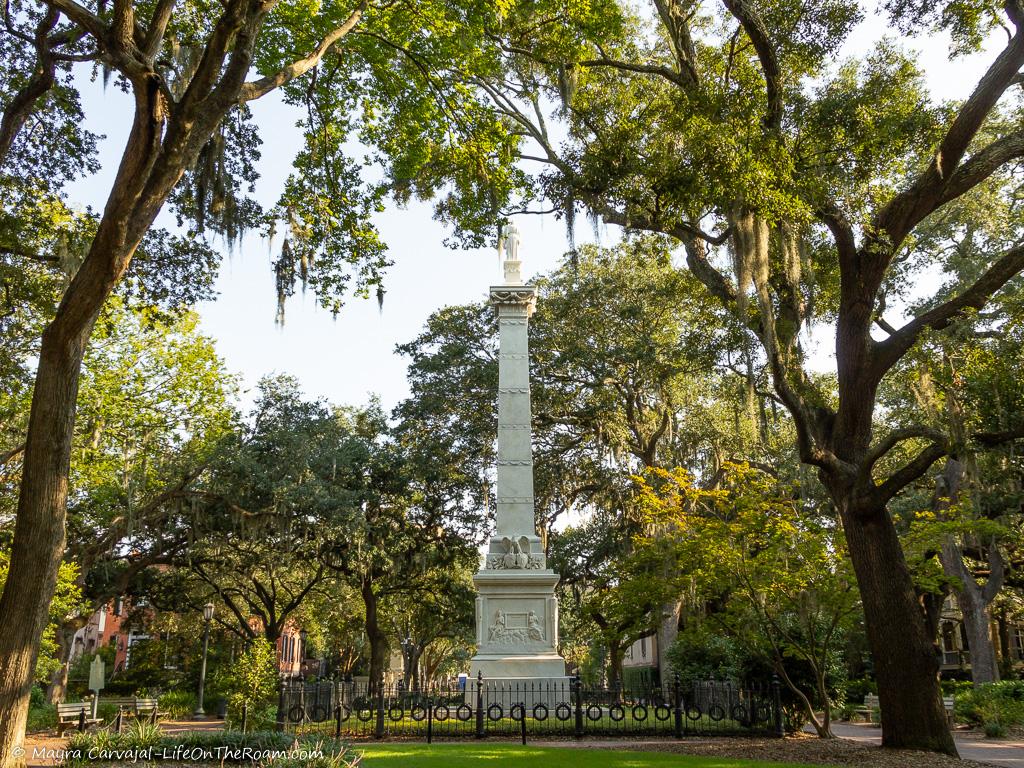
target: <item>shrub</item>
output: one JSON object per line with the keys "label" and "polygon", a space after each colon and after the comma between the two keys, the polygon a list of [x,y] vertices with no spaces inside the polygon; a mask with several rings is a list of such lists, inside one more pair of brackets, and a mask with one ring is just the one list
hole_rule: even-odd
{"label": "shrub", "polygon": [[278,681],[278,671],[275,647],[262,636],[253,640],[245,651],[225,674],[219,678],[218,683],[228,700],[228,716],[231,722],[240,722],[243,703],[247,703],[250,721],[254,727],[275,704]]}
{"label": "shrub", "polygon": [[358,765],[360,757],[347,746],[330,744],[326,746],[320,741],[309,739],[298,739],[287,734],[270,731],[255,732],[243,735],[237,732],[184,732],[176,734],[162,734],[158,728],[141,723],[119,734],[106,730],[88,733],[75,733],[70,740],[67,748],[83,757],[73,757],[64,764],[70,768],[78,768],[97,763],[85,759],[91,750],[108,750],[113,751],[143,749],[151,747],[171,752],[179,747],[185,749],[214,749],[226,747],[232,750],[224,756],[224,763],[239,761],[250,764],[242,750],[288,752],[297,750],[322,752],[322,757],[311,758],[307,755],[272,756],[255,764],[255,768],[352,768]]}
{"label": "shrub", "polygon": [[30,707],[40,707],[46,705],[46,693],[40,685],[33,685],[30,691]]}
{"label": "shrub", "polygon": [[997,720],[995,721],[987,721],[982,728],[987,738],[1001,738],[1006,736],[1006,728]]}
{"label": "shrub", "polygon": [[742,655],[732,640],[718,633],[709,632],[700,625],[680,632],[668,651],[668,658],[673,671],[678,675],[682,686],[688,686],[694,682],[712,679],[739,679],[742,675]]}
{"label": "shrub", "polygon": [[189,691],[178,690],[165,693],[159,696],[159,710],[171,719],[183,719],[189,717],[194,711],[197,703],[195,694]]}
{"label": "shrub", "polygon": [[1003,681],[1003,682],[983,684],[957,695],[955,702],[955,715],[958,720],[976,725],[986,726],[990,724],[997,724],[1001,727],[1024,725],[1024,681]]}
{"label": "shrub", "polygon": [[56,728],[57,722],[57,716],[55,705],[40,704],[42,705],[30,706],[26,728],[26,733],[33,733],[51,730]]}

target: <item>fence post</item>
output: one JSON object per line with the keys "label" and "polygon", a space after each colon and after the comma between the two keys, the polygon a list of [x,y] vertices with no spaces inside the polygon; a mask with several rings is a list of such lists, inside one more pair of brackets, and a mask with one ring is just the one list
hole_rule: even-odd
{"label": "fence post", "polygon": [[243,701],[241,717],[241,731],[244,735],[247,731],[247,718],[248,714],[247,709],[247,701]]}
{"label": "fence post", "polygon": [[282,733],[285,729],[285,719],[286,715],[285,710],[285,682],[282,680],[279,685],[279,695],[278,706],[276,715],[275,730]]}
{"label": "fence post", "polygon": [[476,702],[475,712],[476,720],[476,731],[475,735],[477,739],[482,739],[486,737],[485,726],[484,697],[483,694],[483,678],[482,671],[479,671],[477,679]]}
{"label": "fence post", "polygon": [[379,739],[383,739],[384,735],[385,725],[384,698],[384,685],[382,680],[378,687],[377,704],[375,731],[375,738]]}
{"label": "fence post", "polygon": [[432,744],[433,718],[433,704],[431,698],[428,696],[426,700],[427,716],[427,743]]}
{"label": "fence post", "polygon": [[781,702],[780,680],[777,674],[773,674],[771,685],[772,702],[774,718],[774,724],[775,736],[784,738],[785,732]]}
{"label": "fence post", "polygon": [[115,731],[118,735],[122,733],[123,711],[123,707],[119,705],[115,724]]}
{"label": "fence post", "polygon": [[339,702],[335,707],[335,732],[334,736],[335,740],[340,740],[341,736],[342,722],[342,706]]}
{"label": "fence post", "polygon": [[527,734],[526,711],[525,702],[520,702],[521,712],[520,726],[521,734],[521,741],[522,745],[527,745]]}
{"label": "fence post", "polygon": [[684,734],[684,729],[682,703],[682,699],[678,672],[673,677],[673,704],[674,724],[675,734],[676,738],[682,738]]}
{"label": "fence post", "polygon": [[575,719],[575,731],[574,735],[580,739],[584,734],[584,727],[582,701],[581,679],[578,673],[573,676],[571,684],[574,701]]}

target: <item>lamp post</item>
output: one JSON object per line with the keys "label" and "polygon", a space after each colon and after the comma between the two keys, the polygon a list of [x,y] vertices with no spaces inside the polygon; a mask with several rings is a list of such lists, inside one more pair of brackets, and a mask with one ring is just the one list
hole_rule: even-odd
{"label": "lamp post", "polygon": [[207,603],[203,609],[203,616],[205,623],[200,674],[198,690],[197,705],[195,712],[194,711],[192,720],[205,720],[206,716],[203,705],[207,660],[210,627],[214,612],[214,603]]}
{"label": "lamp post", "polygon": [[304,660],[306,656],[306,644],[308,633],[305,629],[301,629],[299,635],[300,643],[298,655],[299,669],[299,674],[300,678],[304,678]]}
{"label": "lamp post", "polygon": [[413,664],[415,643],[411,636],[408,635],[400,640],[403,651],[404,670],[406,679],[406,685],[409,690],[414,692],[418,692],[418,677],[413,669]]}

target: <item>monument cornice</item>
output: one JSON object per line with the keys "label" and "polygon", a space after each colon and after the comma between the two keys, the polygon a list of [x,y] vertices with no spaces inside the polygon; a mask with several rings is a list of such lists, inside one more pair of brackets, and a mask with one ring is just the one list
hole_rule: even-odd
{"label": "monument cornice", "polygon": [[496,309],[503,308],[513,308],[525,311],[528,316],[533,313],[536,302],[536,291],[534,287],[529,285],[500,285],[490,287],[490,300]]}

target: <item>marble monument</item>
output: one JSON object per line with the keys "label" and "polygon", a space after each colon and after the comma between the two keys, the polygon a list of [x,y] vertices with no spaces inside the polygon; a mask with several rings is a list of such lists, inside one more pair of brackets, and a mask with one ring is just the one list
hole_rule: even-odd
{"label": "marble monument", "polygon": [[504,258],[504,283],[490,288],[490,298],[498,316],[500,342],[499,355],[496,528],[480,571],[475,576],[477,653],[470,664],[473,678],[482,673],[488,688],[538,684],[565,680],[565,663],[558,653],[558,612],[554,589],[560,577],[548,568],[542,544],[535,527],[528,344],[528,323],[535,306],[535,288],[522,282],[518,230],[510,224],[502,229],[498,247]]}

